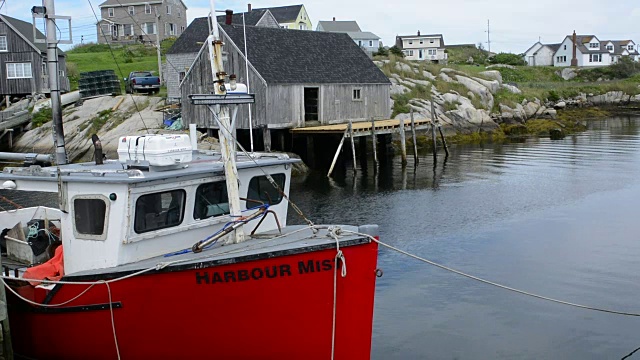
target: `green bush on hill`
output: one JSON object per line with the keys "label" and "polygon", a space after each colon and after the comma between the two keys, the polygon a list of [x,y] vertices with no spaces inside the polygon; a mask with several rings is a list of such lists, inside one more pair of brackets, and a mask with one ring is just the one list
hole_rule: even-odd
{"label": "green bush on hill", "polygon": [[589,69],[582,69],[578,74],[577,81],[592,81],[605,80],[626,79],[638,74],[640,74],[640,63],[634,61],[626,55],[620,59],[617,63],[607,66]]}
{"label": "green bush on hill", "polygon": [[521,55],[509,53],[500,53],[488,59],[488,62],[492,64],[503,64],[517,66],[526,65],[526,63],[523,59]]}

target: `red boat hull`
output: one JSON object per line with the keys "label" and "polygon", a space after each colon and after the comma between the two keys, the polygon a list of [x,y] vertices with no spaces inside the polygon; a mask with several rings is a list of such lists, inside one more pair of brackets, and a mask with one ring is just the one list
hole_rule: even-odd
{"label": "red boat hull", "polygon": [[[170,267],[161,271],[137,276],[110,284],[116,333],[121,359],[180,359],[203,358],[240,359],[330,359],[332,350],[332,332],[334,301],[334,280],[335,248],[325,248],[301,253],[250,260],[228,265],[212,265],[202,264],[185,268]],[[115,359],[117,355],[110,315],[108,292],[105,284],[95,286],[77,300],[61,308],[44,310],[28,305],[10,294],[9,309],[14,351],[20,355],[37,359]],[[335,359],[370,359],[377,253],[377,243],[366,242],[342,248],[348,269],[347,276],[342,278],[338,268]],[[88,285],[59,285],[51,291],[27,287],[19,288],[22,295],[40,302],[61,303],[78,295]]]}

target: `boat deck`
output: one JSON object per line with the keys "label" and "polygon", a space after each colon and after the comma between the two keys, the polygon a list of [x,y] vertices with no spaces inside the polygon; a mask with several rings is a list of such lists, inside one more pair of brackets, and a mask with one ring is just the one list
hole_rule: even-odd
{"label": "boat deck", "polygon": [[[94,277],[102,279],[119,277],[128,274],[155,267],[161,264],[167,264],[166,268],[176,270],[201,268],[205,266],[223,265],[296,254],[313,251],[335,248],[337,242],[330,234],[328,230],[329,226],[325,225],[319,226],[319,230],[315,235],[309,226],[286,226],[281,234],[277,231],[256,235],[243,243],[226,245],[219,243],[200,253],[189,252],[171,256],[159,256],[137,262],[109,268],[85,271],[66,275],[64,280],[90,280]],[[342,234],[339,238],[340,246],[345,247],[370,242],[370,239],[362,236]],[[339,225],[342,230],[359,231],[358,226],[351,226]]]}

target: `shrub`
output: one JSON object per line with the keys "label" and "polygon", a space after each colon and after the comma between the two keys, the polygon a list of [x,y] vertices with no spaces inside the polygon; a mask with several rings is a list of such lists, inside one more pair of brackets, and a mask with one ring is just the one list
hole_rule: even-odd
{"label": "shrub", "polygon": [[557,102],[560,100],[560,96],[558,94],[555,90],[550,90],[548,94],[547,99],[552,102]]}
{"label": "shrub", "polygon": [[389,50],[381,45],[378,49],[379,50],[372,55],[374,56],[388,56],[389,54]]}
{"label": "shrub", "polygon": [[395,45],[390,48],[389,49],[389,53],[393,54],[394,55],[399,57],[404,58],[404,54],[400,48],[397,46]]}
{"label": "shrub", "polygon": [[525,65],[527,63],[523,59],[521,55],[509,53],[499,53],[492,57],[487,60],[492,64],[503,64],[517,66]]}
{"label": "shrub", "polygon": [[43,107],[36,113],[32,114],[32,119],[31,121],[34,127],[39,127],[48,122],[52,120],[52,109],[49,107]]}
{"label": "shrub", "polygon": [[85,53],[104,52],[109,51],[109,47],[108,44],[86,43],[88,44],[79,44],[75,46],[70,50],[69,49],[68,53]]}

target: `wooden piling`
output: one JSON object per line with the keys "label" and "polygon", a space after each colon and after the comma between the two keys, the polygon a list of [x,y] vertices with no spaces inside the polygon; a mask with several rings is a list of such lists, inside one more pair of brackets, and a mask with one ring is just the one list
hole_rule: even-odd
{"label": "wooden piling", "polygon": [[352,122],[353,121],[349,120],[348,128],[351,145],[353,164],[353,168],[354,176],[357,172],[357,167],[356,156],[355,143],[353,133],[353,127]]}
{"label": "wooden piling", "polygon": [[374,172],[376,172],[378,167],[377,148],[377,138],[375,130],[375,121],[373,117],[371,120],[372,128],[371,126],[372,142],[373,149],[374,167]]}
{"label": "wooden piling", "polygon": [[417,141],[415,125],[413,109],[413,107],[410,111],[411,128],[414,152],[414,165],[417,165],[419,162],[417,145]]}
{"label": "wooden piling", "polygon": [[263,137],[264,151],[266,152],[270,152],[271,150],[271,133],[268,127],[266,125],[262,127],[263,133]]}
{"label": "wooden piling", "polygon": [[435,123],[436,119],[435,108],[433,100],[433,98],[431,98],[431,128],[433,147],[433,155],[435,159],[437,156],[437,141]]}
{"label": "wooden piling", "polygon": [[349,130],[347,128],[344,133],[335,154],[327,176],[330,177],[333,171],[338,158],[344,144],[344,142]]}
{"label": "wooden piling", "polygon": [[447,157],[449,156],[449,152],[445,137],[444,135],[441,127],[439,123],[438,126],[438,128],[441,138],[445,151]]}
{"label": "wooden piling", "polygon": [[401,147],[402,165],[403,167],[407,165],[407,157],[406,144],[406,140],[404,124],[404,120],[400,118],[399,123],[399,128]]}

